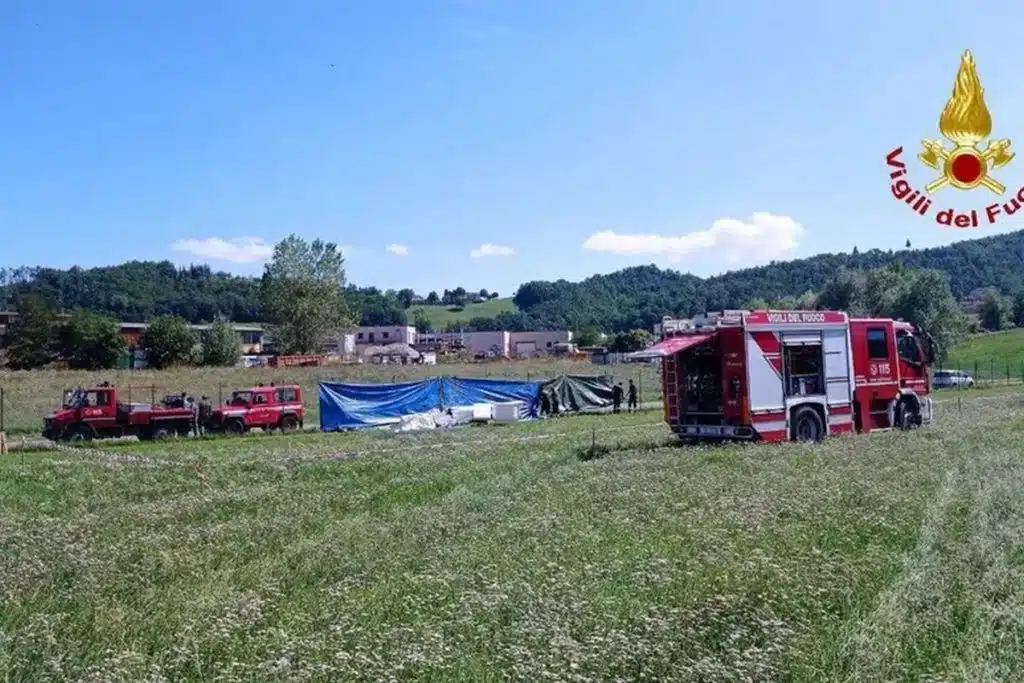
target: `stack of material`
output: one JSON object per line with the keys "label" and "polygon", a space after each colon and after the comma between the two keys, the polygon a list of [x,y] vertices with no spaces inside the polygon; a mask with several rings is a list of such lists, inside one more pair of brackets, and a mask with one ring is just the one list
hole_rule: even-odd
{"label": "stack of material", "polygon": [[513,423],[519,421],[524,405],[522,401],[512,401],[493,404],[493,420],[497,423]]}

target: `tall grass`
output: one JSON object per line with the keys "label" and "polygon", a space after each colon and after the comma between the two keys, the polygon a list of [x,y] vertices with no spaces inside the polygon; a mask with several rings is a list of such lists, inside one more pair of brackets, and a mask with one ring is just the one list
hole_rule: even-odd
{"label": "tall grass", "polygon": [[[841,438],[811,447],[797,444],[687,448],[666,445],[666,431],[654,415],[608,415],[416,435],[318,434],[123,446],[111,450],[36,454],[0,461],[0,679],[16,681],[453,681],[1024,680],[1024,505],[1018,493],[1024,482],[1019,398],[1005,397],[941,405],[937,426],[919,431]],[[589,448],[602,457],[580,460]]]}

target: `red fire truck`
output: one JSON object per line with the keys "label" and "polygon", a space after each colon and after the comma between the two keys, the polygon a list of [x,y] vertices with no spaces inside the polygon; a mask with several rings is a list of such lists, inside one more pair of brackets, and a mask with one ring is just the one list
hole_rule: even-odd
{"label": "red fire truck", "polygon": [[65,391],[61,408],[45,417],[42,435],[51,440],[81,441],[95,439],[135,436],[142,440],[160,440],[176,434],[184,436],[190,434],[192,413],[190,408],[156,404],[155,402],[141,403],[122,402],[115,386],[104,383],[90,388],[79,388]]}
{"label": "red fire truck", "polygon": [[846,313],[831,311],[759,311],[727,311],[701,316],[671,332],[646,354],[662,358],[664,418],[678,436],[688,439],[778,440],[819,441],[825,436],[931,424],[933,413],[927,366],[934,362],[936,348],[932,339],[907,322],[889,319],[851,319]]}

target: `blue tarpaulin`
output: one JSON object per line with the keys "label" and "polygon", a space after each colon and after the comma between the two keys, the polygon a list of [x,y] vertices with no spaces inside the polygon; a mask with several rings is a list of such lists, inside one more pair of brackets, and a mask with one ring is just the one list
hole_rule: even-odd
{"label": "blue tarpaulin", "polygon": [[442,387],[442,399],[444,407],[482,403],[498,403],[514,401],[522,401],[524,406],[520,411],[520,419],[526,419],[537,416],[541,383],[507,379],[493,379],[444,377]]}
{"label": "blue tarpaulin", "polygon": [[322,381],[319,386],[320,422],[321,430],[327,431],[376,426],[396,422],[401,416],[475,403],[492,403],[520,401],[525,405],[520,412],[521,420],[537,416],[540,383],[503,379],[436,377],[419,381],[389,384],[354,384]]}
{"label": "blue tarpaulin", "polygon": [[320,428],[326,431],[373,426],[395,422],[400,416],[429,411],[441,404],[441,378],[431,378],[421,381],[387,384],[358,384],[323,382],[319,383]]}

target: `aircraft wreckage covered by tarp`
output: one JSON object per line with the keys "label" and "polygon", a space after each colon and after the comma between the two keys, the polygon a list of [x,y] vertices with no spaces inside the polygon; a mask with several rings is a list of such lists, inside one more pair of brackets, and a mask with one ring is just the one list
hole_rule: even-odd
{"label": "aircraft wreckage covered by tarp", "polygon": [[578,376],[572,375],[541,381],[489,378],[436,377],[415,381],[384,384],[361,384],[324,381],[319,386],[320,426],[322,431],[332,431],[372,427],[409,425],[409,429],[422,428],[432,419],[437,427],[475,420],[488,419],[496,415],[494,411],[481,409],[487,406],[511,408],[515,420],[528,420],[540,416],[541,392],[557,395],[560,412],[586,411],[604,408],[612,405],[612,378],[607,376]]}

